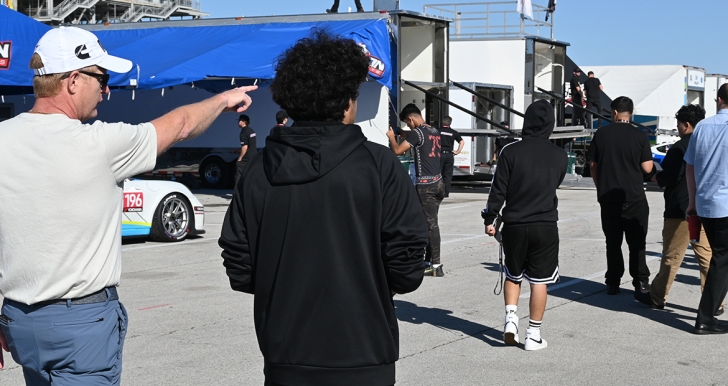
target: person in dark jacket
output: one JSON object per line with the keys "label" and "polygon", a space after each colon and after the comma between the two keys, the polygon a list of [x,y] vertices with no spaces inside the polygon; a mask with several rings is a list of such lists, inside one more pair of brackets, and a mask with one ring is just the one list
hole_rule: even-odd
{"label": "person in dark jacket", "polygon": [[266,141],[266,148],[251,161],[240,180],[225,218],[219,243],[232,290],[254,294],[254,320],[259,346],[263,355],[266,385],[391,385],[395,383],[395,363],[398,358],[398,328],[392,296],[413,291],[421,285],[424,273],[423,254],[428,241],[427,225],[414,188],[399,160],[386,147],[367,141],[360,127],[353,124],[356,117],[358,90],[368,73],[368,59],[354,40],[315,31],[311,37],[302,39],[279,59],[271,89],[273,98],[295,122],[292,127],[274,127]]}
{"label": "person in dark jacket", "polygon": [[564,179],[568,163],[567,154],[548,140],[554,129],[555,118],[553,108],[546,100],[537,100],[526,109],[521,141],[507,144],[500,153],[497,169],[493,179],[486,207],[482,213],[488,235],[493,236],[497,233],[494,223],[504,203],[503,218],[502,244],[505,257],[505,272],[507,280],[504,285],[504,296],[506,313],[504,335],[505,344],[514,345],[519,343],[517,308],[523,278],[530,282],[530,320],[526,335],[525,349],[530,351],[545,348],[548,343],[539,335],[547,298],[547,284],[556,283],[559,279],[558,261],[559,239],[557,224],[558,218],[556,190]]}
{"label": "person in dark jacket", "polygon": [[[681,139],[672,145],[661,164],[663,170],[654,175],[652,180],[665,190],[664,194],[665,204],[663,234],[663,249],[659,272],[653,280],[650,289],[650,301],[644,301],[653,308],[664,309],[670,288],[683,261],[690,239],[686,214],[689,199],[685,174],[685,163],[683,159],[694,129],[698,122],[705,118],[705,110],[698,105],[682,106],[676,114],[676,118],[678,122],[678,132]],[[699,241],[690,243],[700,266],[701,290],[708,272],[712,253],[711,247],[702,228]],[[724,313],[722,306],[718,314]]]}

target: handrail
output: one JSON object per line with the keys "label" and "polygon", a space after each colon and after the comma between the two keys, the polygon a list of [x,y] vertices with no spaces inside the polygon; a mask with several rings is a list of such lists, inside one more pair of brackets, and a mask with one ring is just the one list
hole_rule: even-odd
{"label": "handrail", "polygon": [[[572,102],[565,99],[564,97],[541,88],[537,87],[538,90],[558,99],[567,103],[573,106],[575,105]],[[584,110],[601,118],[611,123],[612,121],[611,117],[607,117],[599,113],[584,108]],[[630,123],[641,128],[651,132],[654,130],[630,119]]]}
{"label": "handrail", "polygon": [[512,108],[502,104],[467,87],[457,82],[451,80],[451,83],[455,86],[464,90],[472,94],[473,95],[485,100],[495,105],[515,114],[521,117],[525,117],[526,115]]}
{"label": "handrail", "polygon": [[460,110],[480,120],[490,124],[513,135],[519,136],[521,135],[504,126],[489,119],[479,115],[456,104],[436,94],[426,90],[409,81],[402,80],[404,84],[408,85],[426,94]]}

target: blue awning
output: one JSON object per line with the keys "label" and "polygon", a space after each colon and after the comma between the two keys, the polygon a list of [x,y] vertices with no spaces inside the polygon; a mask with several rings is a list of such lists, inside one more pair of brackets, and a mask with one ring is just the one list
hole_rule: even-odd
{"label": "blue awning", "polygon": [[51,27],[4,6],[0,6],[0,86],[32,86],[33,71],[28,66],[36,44],[39,40]]}
{"label": "blue awning", "polygon": [[111,54],[132,60],[135,66],[130,73],[112,75],[110,85],[115,86],[128,86],[136,84],[139,89],[150,89],[167,87],[201,80],[212,77],[264,79],[275,78],[274,66],[277,58],[300,39],[309,36],[313,28],[325,29],[331,33],[351,38],[365,46],[371,57],[370,76],[391,89],[392,75],[388,19],[370,19],[366,20],[338,20],[310,22],[275,23],[208,26],[187,26],[156,28],[93,30],[104,46]]}
{"label": "blue awning", "polygon": [[[311,22],[244,24],[212,26],[173,26],[161,28],[144,28],[144,22],[136,23],[140,28],[126,29],[92,30],[110,54],[131,60],[135,65],[128,74],[112,74],[110,86],[136,86],[140,89],[155,89],[203,80],[211,77],[265,79],[275,78],[274,66],[277,58],[300,39],[309,36],[313,28],[325,29],[331,33],[351,38],[366,48],[371,58],[370,77],[390,88],[392,83],[391,48],[387,18],[359,20],[330,20]],[[27,67],[36,43],[50,27],[0,5],[0,42],[12,42],[12,56],[9,69],[0,71],[0,88],[5,89],[20,86],[32,86],[33,72]]]}

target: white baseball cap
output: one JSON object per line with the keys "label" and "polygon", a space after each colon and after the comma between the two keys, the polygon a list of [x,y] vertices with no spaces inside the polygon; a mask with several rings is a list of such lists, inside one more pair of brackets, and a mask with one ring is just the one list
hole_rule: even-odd
{"label": "white baseball cap", "polygon": [[97,36],[90,32],[76,27],[59,27],[51,30],[44,34],[36,46],[35,52],[41,57],[44,67],[34,70],[35,75],[42,75],[64,73],[95,65],[116,73],[126,73],[132,69],[132,61],[109,55],[99,41]]}

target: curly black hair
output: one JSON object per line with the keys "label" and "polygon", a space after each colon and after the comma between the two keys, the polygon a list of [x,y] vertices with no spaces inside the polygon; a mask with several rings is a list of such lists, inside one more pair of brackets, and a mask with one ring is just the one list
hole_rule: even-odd
{"label": "curly black hair", "polygon": [[698,105],[687,105],[681,107],[676,114],[675,117],[679,122],[688,123],[694,128],[697,124],[699,122],[705,118],[706,113],[704,109]]}
{"label": "curly black hair", "polygon": [[311,36],[300,40],[280,57],[276,66],[276,76],[271,85],[273,100],[296,121],[342,121],[350,100],[358,99],[360,84],[366,80],[370,61],[362,49],[354,40],[331,34],[324,30],[316,29]]}

